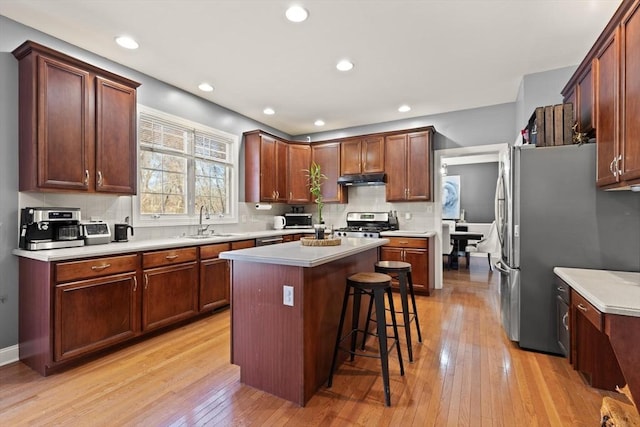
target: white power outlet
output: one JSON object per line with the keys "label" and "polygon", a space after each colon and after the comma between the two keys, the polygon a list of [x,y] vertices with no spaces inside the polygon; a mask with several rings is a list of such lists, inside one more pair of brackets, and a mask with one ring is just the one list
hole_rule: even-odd
{"label": "white power outlet", "polygon": [[287,306],[294,306],[294,290],[293,286],[284,285],[283,288],[283,304]]}

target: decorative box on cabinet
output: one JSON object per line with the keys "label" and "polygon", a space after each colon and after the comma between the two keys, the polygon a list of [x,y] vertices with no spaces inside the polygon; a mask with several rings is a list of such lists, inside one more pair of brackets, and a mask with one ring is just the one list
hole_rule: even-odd
{"label": "decorative box on cabinet", "polygon": [[193,316],[198,312],[198,269],[197,247],[185,248],[142,253],[143,276],[142,293],[142,329],[146,331],[159,328]]}
{"label": "decorative box on cabinet", "polygon": [[[380,260],[397,261],[401,261],[410,263],[412,267],[412,279],[415,293],[429,296],[434,284],[429,266],[430,241],[433,239],[422,238],[388,237],[390,242],[380,248]],[[398,285],[392,282],[393,287]]]}
{"label": "decorative box on cabinet", "polygon": [[258,131],[252,131],[244,133],[245,161],[245,201],[250,202],[287,202],[287,143],[271,135]]}
{"label": "decorative box on cabinet", "polygon": [[231,245],[228,243],[221,243],[219,244],[207,245],[200,247],[200,277],[199,300],[199,311],[213,310],[230,304],[230,274],[229,263],[227,260],[219,259],[219,254],[224,251],[230,250]]}
{"label": "decorative box on cabinet", "polygon": [[385,140],[385,170],[387,174],[386,195],[386,201],[430,201],[432,181],[431,176],[431,143],[432,127],[423,131],[387,136]]}
{"label": "decorative box on cabinet", "polygon": [[19,191],[78,191],[135,194],[137,179],[136,90],[138,83],[88,64],[36,43],[27,41],[12,52],[19,62],[19,139]]}
{"label": "decorative box on cabinet", "polygon": [[341,144],[341,175],[360,174],[384,172],[384,136],[380,135],[369,135],[371,136],[360,137],[343,141]]}

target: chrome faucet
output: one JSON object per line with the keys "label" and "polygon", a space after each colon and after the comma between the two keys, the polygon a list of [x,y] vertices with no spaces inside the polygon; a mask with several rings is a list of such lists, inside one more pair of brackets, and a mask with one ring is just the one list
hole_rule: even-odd
{"label": "chrome faucet", "polygon": [[203,209],[205,210],[205,217],[208,221],[210,218],[208,208],[205,207],[205,205],[202,205],[200,209],[199,218],[199,225],[197,230],[197,234],[199,235],[203,235],[205,231],[209,228],[209,225],[203,225],[202,223]]}

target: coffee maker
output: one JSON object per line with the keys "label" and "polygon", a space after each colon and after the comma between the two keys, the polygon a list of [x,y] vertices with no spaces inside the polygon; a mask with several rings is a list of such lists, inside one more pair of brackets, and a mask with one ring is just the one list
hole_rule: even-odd
{"label": "coffee maker", "polygon": [[53,249],[84,246],[84,237],[82,234],[80,223],[81,213],[79,208],[60,208],[29,207],[21,209],[19,245],[20,249],[32,250]]}

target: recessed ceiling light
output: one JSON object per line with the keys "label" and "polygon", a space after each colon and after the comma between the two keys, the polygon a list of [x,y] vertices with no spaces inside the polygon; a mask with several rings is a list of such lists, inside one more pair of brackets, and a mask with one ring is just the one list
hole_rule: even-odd
{"label": "recessed ceiling light", "polygon": [[411,110],[411,107],[405,104],[406,105],[401,105],[398,109],[399,112],[407,112]]}
{"label": "recessed ceiling light", "polygon": [[210,84],[205,82],[206,83],[202,83],[197,87],[201,90],[207,92],[211,92],[215,89]]}
{"label": "recessed ceiling light", "polygon": [[128,36],[120,36],[115,38],[116,43],[122,47],[126,48],[127,49],[137,49],[139,46],[137,42],[132,38]]}
{"label": "recessed ceiling light", "polygon": [[285,13],[286,16],[289,21],[298,23],[305,21],[308,17],[308,11],[302,7],[297,5],[295,5],[288,8]]}
{"label": "recessed ceiling light", "polygon": [[348,71],[352,69],[353,69],[354,65],[351,61],[347,60],[342,60],[337,63],[336,68],[341,71]]}
{"label": "recessed ceiling light", "polygon": [[314,122],[315,126],[324,126],[325,124],[325,122],[323,120],[319,119]]}
{"label": "recessed ceiling light", "polygon": [[272,108],[268,107],[263,110],[263,112],[264,114],[269,115],[273,115],[275,114],[275,110]]}

